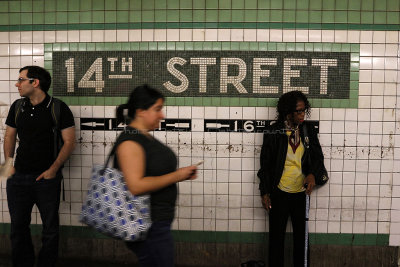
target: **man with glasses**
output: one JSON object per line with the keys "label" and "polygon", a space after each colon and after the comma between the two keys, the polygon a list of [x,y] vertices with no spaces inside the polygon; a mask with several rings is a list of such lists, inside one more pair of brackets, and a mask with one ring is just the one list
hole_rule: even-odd
{"label": "man with glasses", "polygon": [[[15,101],[10,108],[6,123],[6,130],[4,140],[4,154],[6,159],[13,158],[18,134],[19,144],[16,154],[15,165],[12,171],[12,175],[7,181],[7,198],[11,221],[11,232],[12,258],[13,266],[26,266],[33,267],[35,262],[34,250],[30,233],[31,212],[34,204],[37,206],[43,226],[42,235],[42,247],[39,253],[37,267],[55,266],[58,256],[59,230],[59,217],[58,212],[59,208],[62,173],[62,166],[74,149],[75,137],[74,119],[71,111],[65,103],[48,95],[48,91],[51,83],[51,77],[48,71],[38,66],[27,66],[19,69],[19,77],[15,85],[23,98]],[[61,137],[63,144],[58,150],[54,141],[55,130],[54,105],[55,100],[59,104],[58,127],[61,132]]]}

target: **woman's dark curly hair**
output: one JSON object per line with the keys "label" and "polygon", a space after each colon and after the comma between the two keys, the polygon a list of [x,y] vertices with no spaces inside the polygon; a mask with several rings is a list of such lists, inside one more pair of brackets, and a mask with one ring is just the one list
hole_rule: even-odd
{"label": "woman's dark curly hair", "polygon": [[305,105],[305,112],[307,117],[309,117],[310,116],[311,108],[310,104],[306,96],[300,91],[291,91],[284,94],[279,98],[277,106],[277,112],[278,116],[277,120],[278,122],[282,122],[286,120],[287,116],[288,115],[296,111],[296,106],[298,101],[303,101]]}

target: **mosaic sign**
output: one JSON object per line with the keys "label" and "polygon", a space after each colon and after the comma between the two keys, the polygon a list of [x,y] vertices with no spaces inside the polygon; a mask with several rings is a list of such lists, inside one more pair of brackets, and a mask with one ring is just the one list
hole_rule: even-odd
{"label": "mosaic sign", "polygon": [[[271,120],[228,120],[206,119],[204,121],[204,132],[246,132],[244,133],[264,132],[269,125],[275,121]],[[123,123],[117,124],[116,118],[80,118],[80,130],[105,131],[122,131],[127,125]],[[192,119],[165,119],[160,121],[159,127],[154,130],[156,131],[191,131],[192,127]],[[309,121],[307,122],[316,129],[316,132],[319,132],[319,121]]]}
{"label": "mosaic sign", "polygon": [[[267,126],[275,122],[274,120],[222,120],[204,119],[204,132],[236,132],[251,133],[255,132],[260,133],[265,131]],[[319,121],[312,121],[308,120],[307,122],[313,127],[314,127],[317,133],[319,133]]]}
{"label": "mosaic sign", "polygon": [[204,131],[207,132],[263,132],[268,125],[270,125],[271,121],[265,120],[216,120],[208,119],[204,121]]}
{"label": "mosaic sign", "polygon": [[[122,123],[117,124],[116,118],[94,118],[90,117],[88,118],[80,118],[80,129],[83,130],[107,131],[119,131],[123,130],[126,126],[126,124]],[[156,131],[191,131],[191,119],[165,119],[160,121],[159,127],[154,130]]]}
{"label": "mosaic sign", "polygon": [[205,96],[266,97],[276,97],[288,91],[299,90],[313,98],[340,99],[349,99],[350,83],[350,52],[305,52],[283,51],[96,51],[84,52],[53,52],[53,92],[55,96],[128,96],[131,90],[138,85],[148,84],[157,88],[166,96],[182,97],[186,96],[197,97]]}

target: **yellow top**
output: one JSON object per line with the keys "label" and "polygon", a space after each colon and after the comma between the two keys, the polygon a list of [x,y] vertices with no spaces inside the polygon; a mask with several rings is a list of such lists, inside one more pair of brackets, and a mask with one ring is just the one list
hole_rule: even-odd
{"label": "yellow top", "polygon": [[[304,145],[300,139],[300,143],[297,148],[295,154],[292,149],[292,148],[288,142],[288,148],[284,168],[280,182],[278,186],[279,189],[285,192],[292,193],[296,193],[304,191],[303,182],[305,177],[302,171],[301,164],[301,160],[305,150]],[[286,133],[289,137],[291,132],[287,131]]]}

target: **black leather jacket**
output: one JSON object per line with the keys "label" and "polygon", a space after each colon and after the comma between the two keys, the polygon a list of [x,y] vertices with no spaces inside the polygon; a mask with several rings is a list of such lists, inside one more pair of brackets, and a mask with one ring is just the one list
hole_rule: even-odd
{"label": "black leather jacket", "polygon": [[[279,183],[283,172],[288,146],[288,138],[285,131],[285,127],[283,122],[281,123],[278,122],[268,127],[264,134],[260,160],[260,169],[258,172],[258,176],[260,179],[259,187],[261,196],[267,194],[274,193]],[[318,138],[317,133],[313,126],[305,122],[300,126],[300,131],[301,139],[304,145],[304,138],[303,127],[307,127],[307,129],[309,138],[310,150],[305,149],[305,152],[302,158],[302,172],[306,176],[311,173],[318,176],[324,167],[324,158]],[[310,160],[308,160],[308,156],[310,156]]]}

